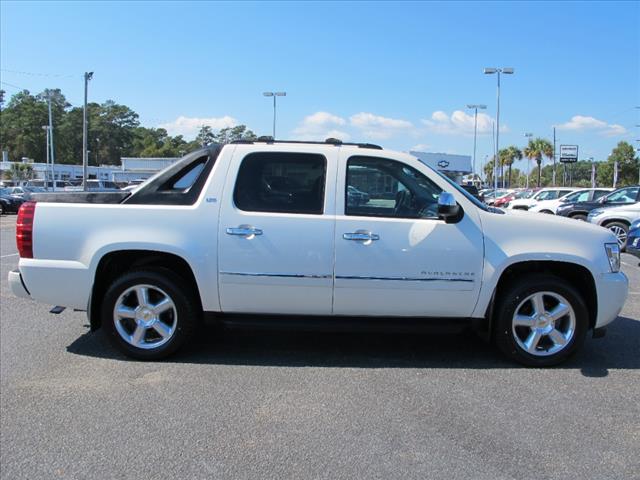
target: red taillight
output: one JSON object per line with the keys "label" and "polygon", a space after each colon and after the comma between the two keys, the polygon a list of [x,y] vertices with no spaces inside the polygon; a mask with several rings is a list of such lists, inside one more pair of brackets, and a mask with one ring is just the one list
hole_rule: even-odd
{"label": "red taillight", "polygon": [[21,206],[18,212],[16,227],[16,241],[19,254],[21,258],[33,258],[33,221],[35,212],[36,204],[35,202],[24,202]]}

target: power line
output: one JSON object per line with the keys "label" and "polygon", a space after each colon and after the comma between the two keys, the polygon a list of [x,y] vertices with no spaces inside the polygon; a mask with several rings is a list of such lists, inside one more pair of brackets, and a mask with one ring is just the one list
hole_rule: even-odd
{"label": "power line", "polygon": [[75,77],[78,75],[62,74],[41,73],[21,71],[6,69],[0,69],[0,71],[16,74],[26,75],[31,76],[52,77],[63,78],[70,78]]}

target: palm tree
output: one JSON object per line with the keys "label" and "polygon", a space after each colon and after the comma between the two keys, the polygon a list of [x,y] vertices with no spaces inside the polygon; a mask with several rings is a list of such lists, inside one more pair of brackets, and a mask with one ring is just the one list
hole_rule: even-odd
{"label": "palm tree", "polygon": [[508,186],[511,187],[511,178],[512,166],[515,161],[523,158],[523,154],[517,147],[512,145],[504,149],[500,149],[500,164],[508,166]]}
{"label": "palm tree", "polygon": [[524,155],[530,159],[535,159],[538,166],[538,179],[537,186],[541,187],[541,165],[543,156],[549,158],[553,158],[553,144],[549,140],[541,138],[536,138],[529,141],[528,145],[524,149]]}

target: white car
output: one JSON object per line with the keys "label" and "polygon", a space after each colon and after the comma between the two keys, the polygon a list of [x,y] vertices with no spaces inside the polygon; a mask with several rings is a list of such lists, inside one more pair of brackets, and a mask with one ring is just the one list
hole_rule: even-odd
{"label": "white car", "polygon": [[591,211],[588,215],[588,222],[607,228],[615,234],[622,250],[626,248],[628,232],[631,224],[640,218],[640,203],[638,202],[607,208],[598,208]]}
{"label": "white car", "polygon": [[563,196],[576,190],[573,188],[557,187],[559,188],[543,188],[530,198],[513,200],[509,204],[507,208],[513,210],[528,210],[539,202],[547,200],[554,200]]}
{"label": "white car", "polygon": [[[203,316],[225,324],[263,324],[268,322],[326,329],[365,328],[387,329],[474,328],[509,357],[529,366],[548,366],[563,361],[580,348],[590,329],[598,337],[620,312],[627,296],[628,280],[620,270],[620,249],[615,236],[604,228],[551,216],[533,215],[488,207],[415,157],[368,144],[277,142],[268,140],[209,146],[191,153],[132,192],[42,194],[42,201],[25,203],[19,213],[16,236],[20,257],[18,269],[8,273],[13,294],[43,302],[87,311],[92,331],[101,327],[116,347],[133,358],[151,360],[166,357],[192,339]],[[369,196],[366,202],[347,202],[350,185]]]}
{"label": "white car", "polygon": [[589,188],[587,189],[580,189],[566,194],[558,199],[550,200],[541,200],[530,206],[529,211],[551,214],[555,214],[558,207],[567,204],[580,202],[595,201],[614,190],[611,188]]}

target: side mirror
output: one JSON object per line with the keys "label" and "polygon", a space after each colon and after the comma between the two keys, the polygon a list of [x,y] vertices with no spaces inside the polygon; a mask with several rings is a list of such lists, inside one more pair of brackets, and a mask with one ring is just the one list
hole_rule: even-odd
{"label": "side mirror", "polygon": [[447,223],[456,223],[459,219],[461,211],[460,207],[457,203],[453,195],[449,192],[443,192],[439,195],[438,202],[438,216],[443,219]]}

